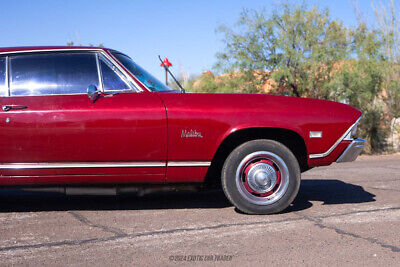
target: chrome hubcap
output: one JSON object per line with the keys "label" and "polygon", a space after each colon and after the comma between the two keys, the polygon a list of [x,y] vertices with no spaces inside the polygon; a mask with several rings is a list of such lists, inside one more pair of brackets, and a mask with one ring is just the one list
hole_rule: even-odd
{"label": "chrome hubcap", "polygon": [[247,176],[248,183],[251,188],[252,189],[257,192],[261,193],[265,193],[273,189],[271,188],[276,184],[277,178],[277,174],[274,168],[270,165],[266,163],[259,163],[257,164],[253,164],[248,171]]}
{"label": "chrome hubcap", "polygon": [[241,195],[251,203],[259,205],[269,205],[279,200],[283,196],[287,189],[289,184],[289,172],[286,164],[279,156],[273,153],[265,151],[258,151],[260,152],[255,152],[245,157],[239,164],[236,174],[236,184]]}

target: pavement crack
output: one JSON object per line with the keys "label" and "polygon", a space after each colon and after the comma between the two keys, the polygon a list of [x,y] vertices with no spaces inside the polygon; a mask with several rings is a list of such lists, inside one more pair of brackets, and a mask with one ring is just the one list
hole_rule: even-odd
{"label": "pavement crack", "polygon": [[97,243],[120,240],[124,238],[135,239],[133,238],[152,236],[159,236],[184,232],[194,232],[198,231],[222,229],[231,227],[252,226],[258,225],[263,226],[276,223],[294,222],[304,220],[310,221],[314,223],[319,227],[323,229],[331,229],[342,235],[352,236],[352,237],[366,240],[371,243],[377,244],[383,247],[392,249],[395,252],[400,252],[400,248],[385,244],[376,239],[370,238],[365,238],[353,233],[346,232],[337,228],[327,226],[322,223],[322,219],[326,218],[342,216],[359,213],[370,213],[380,211],[395,210],[399,210],[400,207],[391,207],[389,208],[383,208],[379,209],[355,211],[330,215],[317,217],[310,217],[303,215],[299,212],[292,212],[298,215],[298,217],[272,221],[259,221],[235,223],[230,223],[213,225],[198,227],[174,228],[175,229],[161,230],[128,234],[127,234],[118,229],[114,229],[109,227],[93,223],[81,214],[73,211],[68,211],[72,216],[80,222],[91,227],[95,227],[114,234],[113,236],[107,237],[78,240],[69,240],[34,244],[7,246],[9,247],[0,247],[0,252],[6,251],[23,250],[39,248],[48,248],[62,246],[77,246],[90,243]]}
{"label": "pavement crack", "polygon": [[120,229],[109,227],[104,225],[96,224],[92,222],[83,215],[77,212],[73,211],[68,211],[69,215],[70,214],[77,220],[83,224],[87,226],[100,229],[105,232],[111,233],[118,237],[124,237],[128,235]]}
{"label": "pavement crack", "polygon": [[364,237],[358,234],[353,233],[346,231],[343,230],[336,227],[327,225],[322,223],[322,219],[317,217],[311,217],[303,214],[299,212],[295,212],[299,217],[311,222],[316,226],[320,228],[321,229],[327,229],[335,231],[338,234],[344,236],[349,236],[355,238],[364,240],[372,244],[376,244],[382,247],[382,248],[386,248],[391,249],[392,252],[396,252],[399,253],[400,251],[400,247],[399,247],[392,245],[386,244],[382,242],[375,238],[368,237]]}
{"label": "pavement crack", "polygon": [[[265,225],[273,223],[277,223],[304,220],[301,218],[291,218],[289,219],[273,221],[267,221],[245,222],[241,223],[221,224],[208,226],[198,227],[177,228],[173,229],[136,233],[130,234],[116,235],[109,237],[99,238],[95,238],[80,240],[70,240],[54,242],[43,243],[35,244],[19,245],[4,247],[0,247],[0,252],[4,251],[23,250],[35,248],[47,248],[61,246],[74,246],[81,245],[89,243],[97,243],[102,242],[113,241],[125,238],[130,238],[130,239],[139,237],[154,236],[165,235],[177,233],[182,232],[191,232],[218,229],[239,226]],[[102,228],[97,225],[96,226],[80,214],[75,212],[69,211],[76,219],[85,224],[89,226],[97,227]]]}
{"label": "pavement crack", "polygon": [[385,188],[371,187],[366,187],[370,189],[382,190],[387,191],[391,191],[400,192],[400,189]]}
{"label": "pavement crack", "polygon": [[[353,214],[368,213],[372,213],[374,212],[385,211],[400,210],[400,207],[386,207],[388,208],[383,208],[364,210],[358,210],[347,212],[337,214],[325,215],[314,217],[315,218],[321,219],[334,217],[351,215]],[[297,214],[300,214],[300,212],[297,212]]]}
{"label": "pavement crack", "polygon": [[[363,183],[375,183],[378,181],[374,180],[352,180],[353,183],[358,183],[356,184]],[[385,183],[390,182],[395,182],[400,181],[400,178],[391,178],[389,179],[385,179]]]}
{"label": "pavement crack", "polygon": [[122,236],[118,236],[114,236],[101,238],[95,238],[80,240],[69,240],[53,242],[43,243],[33,244],[23,245],[19,245],[4,247],[0,248],[0,252],[3,251],[23,250],[39,248],[48,248],[60,246],[78,246],[83,245],[89,243],[94,243],[110,241],[116,240],[124,237]]}

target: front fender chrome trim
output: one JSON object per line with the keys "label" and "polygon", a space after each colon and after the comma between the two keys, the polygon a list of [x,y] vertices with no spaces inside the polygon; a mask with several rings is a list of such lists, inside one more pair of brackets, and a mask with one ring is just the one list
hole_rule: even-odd
{"label": "front fender chrome trim", "polygon": [[189,161],[185,162],[177,161],[172,161],[168,162],[168,167],[207,167],[211,165],[211,162],[199,161]]}
{"label": "front fender chrome trim", "polygon": [[356,124],[360,121],[361,117],[362,116],[360,116],[355,123],[350,126],[346,131],[326,152],[317,154],[310,154],[309,157],[311,159],[318,158],[322,158],[328,156],[339,144],[348,134]]}

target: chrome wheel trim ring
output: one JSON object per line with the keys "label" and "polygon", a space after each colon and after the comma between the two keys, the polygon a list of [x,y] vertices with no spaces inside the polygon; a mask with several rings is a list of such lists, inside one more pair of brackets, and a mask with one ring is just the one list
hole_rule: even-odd
{"label": "chrome wheel trim ring", "polygon": [[[274,203],[278,201],[286,193],[289,183],[289,171],[287,166],[283,159],[277,155],[273,153],[265,151],[257,151],[246,156],[239,164],[237,168],[235,177],[236,183],[237,188],[241,196],[251,203],[258,205],[269,205]],[[263,159],[273,162],[279,170],[281,180],[278,188],[270,195],[262,197],[257,196],[248,191],[244,184],[243,180],[244,170],[251,164],[255,162]]]}

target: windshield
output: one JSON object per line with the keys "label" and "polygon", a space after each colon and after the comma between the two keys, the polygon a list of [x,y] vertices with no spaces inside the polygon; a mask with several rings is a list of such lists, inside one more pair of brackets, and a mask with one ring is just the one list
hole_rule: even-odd
{"label": "windshield", "polygon": [[172,91],[174,90],[170,88],[165,85],[141,67],[135,63],[132,59],[125,55],[120,53],[113,53],[111,54],[138,79],[148,88],[152,91]]}

